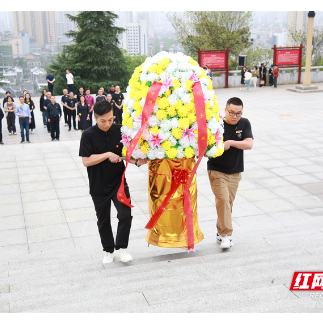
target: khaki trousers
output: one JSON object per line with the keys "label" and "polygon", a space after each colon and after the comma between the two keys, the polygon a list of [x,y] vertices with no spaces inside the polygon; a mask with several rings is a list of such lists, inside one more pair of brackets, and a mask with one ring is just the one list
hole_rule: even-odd
{"label": "khaki trousers", "polygon": [[216,207],[217,211],[217,226],[218,234],[223,237],[227,235],[231,237],[233,230],[231,213],[232,215],[232,208],[240,180],[242,179],[241,173],[229,174],[225,174],[217,171],[209,170],[208,171],[209,178],[212,190],[215,196]]}

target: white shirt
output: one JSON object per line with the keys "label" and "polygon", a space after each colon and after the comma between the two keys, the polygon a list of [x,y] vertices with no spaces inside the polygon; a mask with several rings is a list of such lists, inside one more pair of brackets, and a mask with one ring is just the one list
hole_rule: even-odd
{"label": "white shirt", "polygon": [[67,84],[74,84],[73,81],[73,74],[71,73],[67,74],[66,73]]}
{"label": "white shirt", "polygon": [[249,72],[245,72],[245,80],[250,80],[252,78],[252,74]]}

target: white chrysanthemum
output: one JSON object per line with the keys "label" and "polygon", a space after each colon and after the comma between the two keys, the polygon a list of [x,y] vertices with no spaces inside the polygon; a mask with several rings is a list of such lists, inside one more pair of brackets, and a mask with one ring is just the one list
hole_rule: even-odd
{"label": "white chrysanthemum", "polygon": [[[127,106],[126,111],[128,114],[131,114],[133,110],[133,108]],[[123,112],[123,116],[124,118],[124,114]]]}
{"label": "white chrysanthemum", "polygon": [[134,110],[131,114],[132,119],[135,120],[137,119],[136,114],[136,113]]}
{"label": "white chrysanthemum", "polygon": [[148,125],[151,127],[159,126],[160,122],[160,120],[155,116],[157,115],[150,115],[148,121]]}
{"label": "white chrysanthemum", "polygon": [[129,84],[126,89],[126,91],[128,94],[131,90],[132,88]]}
{"label": "white chrysanthemum", "polygon": [[133,126],[132,129],[136,132],[138,132],[140,130],[141,126],[141,122],[136,120],[137,121],[133,122]]}
{"label": "white chrysanthemum", "polygon": [[139,79],[140,77],[140,81],[142,82],[146,82],[147,80],[147,76],[149,75],[145,73],[141,73]]}
{"label": "white chrysanthemum", "polygon": [[[137,146],[134,150],[132,154],[132,157],[135,159],[142,159],[147,157],[147,155],[142,152],[139,145],[138,144]],[[139,149],[138,147],[139,146]]]}
{"label": "white chrysanthemum", "polygon": [[178,147],[177,150],[178,151],[177,158],[180,158],[178,159],[183,158],[185,157],[184,150],[182,147]]}
{"label": "white chrysanthemum", "polygon": [[202,84],[203,84],[207,86],[208,86],[208,85],[210,81],[208,78],[204,77],[200,78],[201,85]]}
{"label": "white chrysanthemum", "polygon": [[171,134],[169,131],[164,132],[162,129],[159,133],[161,138],[165,139],[163,140],[168,140],[170,138]]}
{"label": "white chrysanthemum", "polygon": [[142,98],[140,101],[141,108],[142,107],[144,107],[146,100],[146,98]]}
{"label": "white chrysanthemum", "polygon": [[224,132],[224,127],[220,122],[219,131],[219,135],[222,136],[223,136]]}
{"label": "white chrysanthemum", "polygon": [[214,103],[212,99],[210,101],[210,107],[212,108],[214,105]]}
{"label": "white chrysanthemum", "polygon": [[190,146],[190,143],[187,138],[182,138],[180,139],[179,140],[179,144],[182,146],[180,147],[187,148]]}
{"label": "white chrysanthemum", "polygon": [[156,158],[161,159],[165,158],[166,152],[162,147],[158,147],[157,150],[156,154]]}
{"label": "white chrysanthemum", "polygon": [[160,127],[163,132],[167,132],[171,130],[172,129],[172,125],[171,120],[167,119],[163,120],[162,120],[160,124]]}
{"label": "white chrysanthemum", "polygon": [[182,96],[180,98],[183,104],[190,103],[191,101],[191,96],[187,93]]}
{"label": "white chrysanthemum", "polygon": [[198,157],[199,157],[199,150],[198,149],[194,149],[195,156]]}
{"label": "white chrysanthemum", "polygon": [[175,146],[177,143],[177,139],[176,141],[175,137],[170,134],[168,138],[168,139],[172,145],[173,146]]}
{"label": "white chrysanthemum", "polygon": [[156,158],[156,150],[154,149],[150,149],[149,151],[148,149],[147,156],[149,160],[155,160]]}
{"label": "white chrysanthemum", "polygon": [[162,97],[162,95],[167,91],[162,87],[161,86],[158,96],[161,97]]}
{"label": "white chrysanthemum", "polygon": [[135,99],[129,99],[128,102],[128,104],[126,104],[128,108],[133,109],[133,105],[135,101]]}
{"label": "white chrysanthemum", "polygon": [[153,109],[153,113],[156,114],[158,110],[158,105],[155,105]]}
{"label": "white chrysanthemum", "polygon": [[217,148],[215,144],[207,153],[206,151],[206,155],[209,157],[210,157],[214,156],[217,152]]}
{"label": "white chrysanthemum", "polygon": [[219,128],[220,126],[220,125],[216,120],[213,115],[212,118],[207,122],[207,126],[210,130],[212,134],[215,134]]}
{"label": "white chrysanthemum", "polygon": [[191,128],[198,129],[198,125],[197,122],[194,122],[191,126]]}
{"label": "white chrysanthemum", "polygon": [[174,94],[179,98],[181,98],[184,94],[188,93],[186,89],[187,88],[180,87],[176,89],[175,89],[172,94]]}
{"label": "white chrysanthemum", "polygon": [[122,126],[121,129],[120,128],[122,134],[125,135],[129,132],[129,127],[125,125],[126,126]]}
{"label": "white chrysanthemum", "polygon": [[178,128],[179,126],[178,119],[177,118],[173,118],[169,120],[171,120],[172,129]]}
{"label": "white chrysanthemum", "polygon": [[178,95],[177,97],[176,93],[172,93],[172,94],[168,96],[168,98],[170,106],[174,105],[177,101],[178,99]]}
{"label": "white chrysanthemum", "polygon": [[173,74],[176,69],[177,66],[176,63],[172,62],[170,62],[165,71],[166,74],[169,75]]}
{"label": "white chrysanthemum", "polygon": [[147,76],[147,81],[153,82],[155,81],[159,81],[160,79],[159,75],[157,73],[153,72],[154,73],[149,73]]}
{"label": "white chrysanthemum", "polygon": [[150,135],[148,125],[146,125],[143,131],[143,135],[142,133],[144,140],[149,141],[150,139]]}
{"label": "white chrysanthemum", "polygon": [[194,150],[198,149],[198,140],[194,138],[191,138],[191,142],[190,143]]}

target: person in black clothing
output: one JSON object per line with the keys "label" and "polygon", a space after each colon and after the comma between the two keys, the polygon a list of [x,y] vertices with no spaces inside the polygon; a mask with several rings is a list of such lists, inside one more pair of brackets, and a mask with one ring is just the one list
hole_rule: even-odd
{"label": "person in black clothing", "polygon": [[106,100],[106,96],[103,95],[103,91],[104,90],[100,89],[99,88],[98,95],[96,98],[96,103],[102,101],[102,100]]}
{"label": "person in black clothing", "polygon": [[243,89],[245,89],[245,81],[244,83],[245,79],[246,67],[244,66],[241,71],[241,81],[240,90],[242,90],[242,86],[243,84]]}
{"label": "person in black clothing", "polygon": [[0,144],[3,145],[4,143],[3,144],[2,133],[2,119],[4,118],[4,114],[1,107],[0,108]]}
{"label": "person in black clothing", "polygon": [[33,101],[31,98],[30,94],[27,92],[26,91],[25,98],[25,103],[29,105],[30,110],[31,114],[31,123],[29,125],[29,129],[32,135],[33,133],[34,135],[34,129],[36,128],[35,123],[35,117],[34,115],[35,105]]}
{"label": "person in black clothing", "polygon": [[85,96],[83,94],[80,98],[80,101],[77,106],[78,125],[78,129],[82,131],[80,132],[83,133],[83,131],[90,127],[90,116],[89,107],[85,100]]}
{"label": "person in black clothing", "polygon": [[111,94],[113,96],[115,93],[115,86],[114,85],[110,85],[110,89],[107,94]]}
{"label": "person in black clothing", "polygon": [[68,111],[68,122],[69,130],[67,131],[71,131],[71,117],[73,120],[73,124],[74,130],[78,130],[76,127],[76,116],[77,100],[78,99],[74,98],[74,93],[71,91],[69,94],[69,98],[66,99],[65,106],[67,107]]}
{"label": "person in black clothing", "polygon": [[[113,262],[115,255],[121,262],[128,262],[133,260],[127,250],[132,219],[131,212],[131,208],[120,202],[117,198],[117,193],[121,183],[122,177],[125,167],[123,162],[120,157],[122,152],[123,146],[121,142],[121,126],[113,123],[114,118],[112,108],[109,102],[104,100],[95,104],[94,109],[94,116],[97,124],[84,131],[81,138],[79,154],[82,158],[83,165],[87,168],[89,181],[90,193],[95,207],[96,213],[98,219],[97,223],[102,244],[105,254],[103,260],[104,264]],[[117,217],[119,221],[117,230],[116,243],[114,239],[111,224],[110,213],[112,200],[117,210]],[[146,159],[136,160],[131,159],[130,163],[140,166],[148,162]],[[125,192],[128,198],[130,198],[129,188],[125,180]]]}
{"label": "person in black clothing", "polygon": [[269,85],[272,86],[273,86],[273,67],[272,65],[269,69]]}
{"label": "person in black clothing", "polygon": [[102,95],[106,97],[107,93],[104,91],[104,87],[100,87],[96,96],[98,96],[100,91],[101,89],[102,91]]}
{"label": "person in black clothing", "polygon": [[[259,69],[259,74],[260,80],[259,87],[266,86],[266,71],[267,73],[266,64],[264,63],[262,63],[260,68]],[[261,84],[262,82],[263,80],[263,84]]]}
{"label": "person in black clothing", "polygon": [[7,101],[8,96],[10,96],[12,100],[13,103],[14,101],[14,100],[11,96],[11,95],[10,91],[6,91],[6,96],[3,100],[3,108],[4,106],[4,105]]}
{"label": "person in black clothing", "polygon": [[47,91],[45,88],[42,92],[42,94],[40,98],[40,110],[42,113],[44,128],[46,128],[47,124],[47,113],[45,109],[44,108],[44,101],[46,97]]}
{"label": "person in black clothing", "polygon": [[64,89],[63,92],[63,94],[61,98],[61,103],[63,107],[64,118],[65,126],[69,125],[68,124],[68,111],[69,111],[67,107],[65,106],[66,100],[67,100],[69,96],[68,97],[68,93],[67,89]]}
{"label": "person in black clothing", "polygon": [[221,249],[226,249],[232,247],[232,216],[231,216],[233,204],[241,177],[241,174],[244,170],[243,151],[252,149],[253,143],[253,137],[249,120],[245,118],[241,118],[243,110],[243,104],[240,98],[233,97],[227,101],[225,112],[223,144],[224,146],[224,153],[220,156],[216,158],[209,158],[207,165],[208,174],[212,190],[215,196],[216,207],[217,211],[217,233],[216,237],[218,242],[221,243]]}
{"label": "person in black clothing", "polygon": [[47,92],[46,95],[47,98],[45,99],[43,105],[44,103],[44,109],[46,112],[47,128],[49,134],[50,132],[50,121],[48,121],[47,105],[50,103],[51,103],[51,98],[52,94],[51,92]]}
{"label": "person in black clothing", "polygon": [[53,94],[53,88],[55,80],[55,78],[48,70],[46,78],[48,85],[48,91],[52,93],[50,94]]}
{"label": "person in black clothing", "polygon": [[112,123],[117,123],[116,120],[116,109],[115,104],[112,99],[112,96],[109,92],[107,95],[107,100],[111,105],[113,112],[113,113],[115,117],[114,122]]}
{"label": "person in black clothing", "polygon": [[78,102],[80,102],[80,98],[82,95],[85,96],[84,88],[83,87],[79,87],[79,93],[77,94],[77,98]]}
{"label": "person in black clothing", "polygon": [[124,97],[122,93],[120,91],[120,87],[118,86],[116,86],[116,91],[112,98],[113,102],[115,103],[115,107],[116,123],[118,124],[122,124],[122,110],[124,102]]}
{"label": "person in black clothing", "polygon": [[51,98],[51,104],[50,102],[47,106],[47,110],[48,118],[49,122],[51,122],[51,137],[53,142],[56,137],[56,140],[59,140],[60,133],[59,124],[60,119],[61,121],[62,111],[61,106],[57,103],[55,102],[55,98],[53,95]]}

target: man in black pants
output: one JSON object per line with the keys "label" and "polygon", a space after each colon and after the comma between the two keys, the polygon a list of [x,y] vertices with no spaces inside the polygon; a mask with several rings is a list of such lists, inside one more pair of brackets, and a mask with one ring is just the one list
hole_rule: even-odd
{"label": "man in black pants", "polygon": [[[46,112],[47,110],[47,105],[51,103],[51,99],[52,93],[48,91],[46,94],[46,98],[43,103],[44,105],[43,107]],[[47,114],[47,129],[48,133],[50,133],[51,125],[49,120],[48,122],[48,112]]]}
{"label": "man in black pants", "polygon": [[66,127],[68,124],[68,110],[66,106],[65,107],[66,100],[67,100],[69,96],[68,97],[68,93],[67,89],[64,89],[63,92],[63,96],[61,98],[61,103],[63,107],[63,109],[65,125]]}
{"label": "man in black pants", "polygon": [[71,90],[71,92],[69,92],[69,98],[67,98],[65,102],[65,106],[68,110],[68,122],[69,130],[67,131],[71,131],[71,117],[73,120],[73,124],[74,130],[78,130],[76,127],[76,116],[77,100],[78,99],[74,98],[74,94]]}
{"label": "man in black pants", "polygon": [[[47,115],[48,119],[51,124],[51,137],[53,142],[56,137],[56,141],[57,140],[59,140],[60,131],[59,126],[59,121],[61,120],[62,112],[61,108],[59,104],[55,102],[55,98],[53,95],[51,98],[51,103],[47,105]],[[55,135],[56,132],[56,136]]]}
{"label": "man in black pants", "polygon": [[[117,193],[121,183],[122,177],[125,167],[123,162],[120,157],[122,152],[123,145],[121,142],[121,136],[120,125],[113,124],[114,119],[112,107],[108,101],[104,100],[94,104],[94,116],[97,124],[84,131],[81,138],[79,154],[82,158],[82,162],[87,169],[89,181],[90,193],[95,207],[96,213],[98,219],[97,223],[103,249],[105,253],[103,260],[103,264],[110,263],[116,258],[123,262],[127,262],[132,261],[132,257],[127,251],[132,218],[131,213],[131,208],[120,202],[117,198]],[[111,224],[110,213],[112,200],[117,210],[117,217],[119,221],[117,230],[116,243],[114,240]],[[131,159],[130,163],[134,164],[139,167],[143,164],[148,163],[146,159],[136,160]],[[130,197],[129,188],[125,180],[125,192],[128,198]]]}

